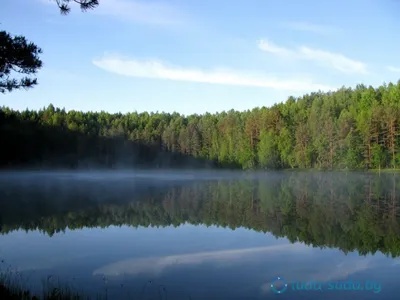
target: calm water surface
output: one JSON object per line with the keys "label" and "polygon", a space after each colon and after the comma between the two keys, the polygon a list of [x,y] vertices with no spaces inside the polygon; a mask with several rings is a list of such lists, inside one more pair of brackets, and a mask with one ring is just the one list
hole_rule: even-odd
{"label": "calm water surface", "polygon": [[90,295],[107,295],[109,299],[350,299],[398,299],[400,292],[400,253],[399,176],[389,174],[303,173],[141,172],[66,173],[26,172],[0,173],[0,255],[2,272],[21,282],[33,291],[40,292],[43,286],[66,285]]}

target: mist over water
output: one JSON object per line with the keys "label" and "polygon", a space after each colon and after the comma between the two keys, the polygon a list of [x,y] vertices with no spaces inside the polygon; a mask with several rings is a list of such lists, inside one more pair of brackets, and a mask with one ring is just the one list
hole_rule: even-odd
{"label": "mist over water", "polygon": [[360,282],[371,281],[383,284],[379,293],[364,291],[324,291],[324,299],[395,299],[400,291],[396,279],[400,276],[399,176],[391,174],[312,172],[273,172],[140,170],[135,171],[42,172],[38,171],[14,172],[0,172],[0,257],[3,271],[8,267],[19,270],[27,278],[26,283],[32,291],[41,291],[43,278],[56,278],[88,294],[107,293],[108,299],[207,299],[261,299],[278,297],[285,299],[321,299],[321,291],[287,291],[278,295],[271,290],[271,283],[279,276],[287,282],[333,282],[350,280]]}

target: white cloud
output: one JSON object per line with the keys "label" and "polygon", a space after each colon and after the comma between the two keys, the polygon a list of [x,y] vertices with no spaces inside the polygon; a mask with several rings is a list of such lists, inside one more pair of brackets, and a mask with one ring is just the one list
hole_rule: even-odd
{"label": "white cloud", "polygon": [[387,68],[389,71],[399,73],[400,72],[400,68],[391,66],[388,66]]}
{"label": "white cloud", "polygon": [[366,74],[368,73],[366,64],[362,62],[348,58],[341,54],[334,53],[326,51],[314,49],[303,46],[300,48],[300,52],[304,59],[317,61],[318,62],[325,66],[334,68],[344,73],[357,73]]}
{"label": "white cloud", "polygon": [[232,85],[270,88],[291,91],[301,91],[305,92],[319,90],[333,90],[334,88],[324,85],[315,83],[310,78],[281,79],[256,72],[239,72],[234,70],[222,69],[216,69],[207,71],[196,69],[189,69],[176,66],[168,65],[162,62],[155,60],[151,60],[143,61],[126,58],[116,55],[107,55],[93,60],[94,65],[107,71],[121,75],[135,77],[195,82],[202,83]]}
{"label": "white cloud", "polygon": [[[144,0],[140,1],[132,0],[101,0],[99,6],[95,9],[89,12],[96,15],[111,16],[116,18],[134,22],[161,25],[170,25],[179,24],[184,21],[184,14],[177,9],[177,8],[165,3],[157,2],[149,2]],[[81,13],[79,6],[71,1],[71,13]],[[41,3],[46,4],[56,5],[54,0],[37,0]]]}
{"label": "white cloud", "polygon": [[286,59],[305,60],[309,61],[313,61],[322,66],[335,69],[343,73],[350,74],[358,73],[359,74],[368,74],[367,66],[365,63],[355,60],[349,58],[343,55],[338,53],[334,53],[322,50],[314,49],[304,46],[302,46],[297,49],[290,49],[278,46],[266,40],[259,40],[258,45],[259,49],[277,55],[284,57]]}
{"label": "white cloud", "polygon": [[288,22],[283,24],[284,27],[294,30],[298,31],[302,31],[315,33],[320,34],[332,34],[337,33],[343,31],[338,28],[330,26],[323,25],[317,24],[313,24],[305,22]]}
{"label": "white cloud", "polygon": [[296,53],[288,49],[278,46],[275,44],[266,40],[261,40],[258,42],[258,46],[261,50],[272,53],[277,55],[289,57],[296,57]]}

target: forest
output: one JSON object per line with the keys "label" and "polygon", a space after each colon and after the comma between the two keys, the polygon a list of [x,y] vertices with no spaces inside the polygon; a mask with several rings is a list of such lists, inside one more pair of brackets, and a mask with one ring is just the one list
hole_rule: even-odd
{"label": "forest", "polygon": [[16,111],[5,107],[1,108],[0,127],[5,155],[0,162],[1,167],[13,167],[33,164],[73,168],[92,166],[130,167],[140,165],[167,167],[181,166],[222,167],[244,169],[290,169],[294,168],[341,169],[371,169],[398,168],[400,161],[399,121],[400,117],[400,80],[397,84],[389,83],[377,87],[358,85],[353,89],[344,87],[333,92],[316,92],[296,98],[290,97],[284,102],[268,107],[263,107],[241,112],[232,110],[218,113],[186,116],[178,113],[142,112],[120,113],[68,111],[51,105],[38,111]]}
{"label": "forest", "polygon": [[196,225],[221,226],[233,229],[242,227],[261,232],[269,232],[278,237],[286,237],[292,242],[303,242],[314,247],[327,247],[339,249],[346,253],[356,251],[363,255],[379,252],[396,257],[400,257],[400,205],[398,195],[400,191],[399,179],[391,174],[359,174],[336,172],[306,172],[302,173],[285,172],[260,180],[254,179],[242,180],[193,180],[184,184],[171,181],[162,183],[118,184],[114,182],[101,184],[97,181],[79,181],[69,184],[64,181],[45,180],[43,185],[32,185],[24,179],[8,184],[8,191],[0,197],[13,200],[0,202],[0,234],[6,234],[15,230],[39,230],[51,236],[66,230],[78,230],[84,227],[133,226],[177,226],[187,223]]}

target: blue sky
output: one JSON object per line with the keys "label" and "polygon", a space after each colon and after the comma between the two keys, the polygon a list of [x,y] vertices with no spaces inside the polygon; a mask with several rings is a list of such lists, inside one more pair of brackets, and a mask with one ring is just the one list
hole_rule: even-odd
{"label": "blue sky", "polygon": [[0,6],[0,26],[13,34],[22,34],[42,48],[44,67],[38,73],[39,85],[32,90],[14,92],[0,96],[0,104],[17,109],[37,109],[51,104],[71,110],[122,112],[162,111],[188,114],[220,111],[233,109],[244,110],[284,101],[291,95],[298,96],[313,91],[335,89],[343,85],[354,86],[359,83],[376,86],[386,82],[398,80],[400,73],[400,42],[398,37],[400,2],[395,0],[338,0],[332,1],[298,0],[168,0],[100,0],[100,6],[94,11],[82,13],[77,5],[71,4],[72,12],[67,16],[61,16],[55,3],[50,0],[2,0]]}

